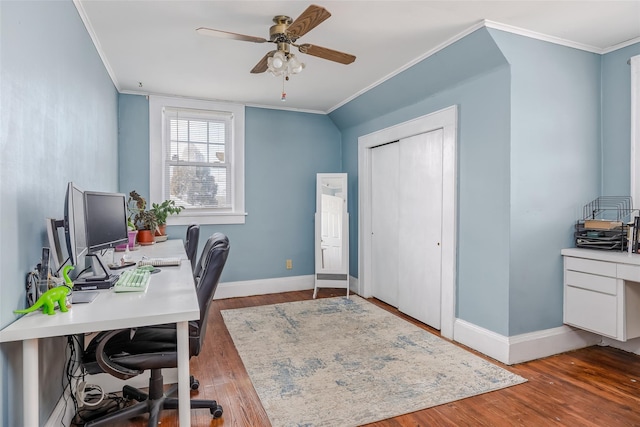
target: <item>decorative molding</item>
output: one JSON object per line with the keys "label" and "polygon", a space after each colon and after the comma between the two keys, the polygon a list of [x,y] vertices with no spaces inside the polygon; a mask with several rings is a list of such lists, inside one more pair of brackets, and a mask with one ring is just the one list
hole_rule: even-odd
{"label": "decorative molding", "polygon": [[625,351],[640,355],[640,338],[634,339],[629,340],[625,342],[619,341],[609,338],[604,337],[601,345],[609,346]]}
{"label": "decorative molding", "polygon": [[600,344],[603,340],[599,335],[565,326],[508,337],[501,335],[460,319],[456,319],[454,329],[454,341],[478,351],[498,361],[508,365],[524,362],[594,345]]}
{"label": "decorative molding", "polygon": [[359,91],[327,110],[327,114],[328,114],[346,104],[361,95],[378,86],[388,80],[408,69],[427,58],[439,52],[459,40],[479,29],[485,26],[484,20],[471,26],[430,50],[414,59],[403,66],[385,76],[368,86]]}
{"label": "decorative molding", "polygon": [[575,42],[533,31],[524,29],[514,26],[488,20],[483,21],[485,27],[503,31],[522,36],[572,48],[573,48],[593,53],[602,54],[604,49],[576,42]]}
{"label": "decorative molding", "polygon": [[575,42],[560,38],[506,24],[496,22],[488,20],[484,20],[473,25],[459,33],[432,49],[396,70],[349,97],[327,110],[327,114],[337,109],[363,94],[397,75],[421,61],[437,53],[466,36],[483,27],[495,29],[535,39],[552,43],[577,49],[599,54],[606,54],[633,44],[640,42],[640,38],[636,38],[604,49],[589,45]]}
{"label": "decorative molding", "polygon": [[303,276],[296,276],[255,280],[246,281],[226,282],[220,283],[217,288],[213,300],[240,297],[269,294],[293,291],[309,290],[313,290],[314,286],[314,275],[305,275]]}
{"label": "decorative molding", "polygon": [[86,29],[106,70],[112,81],[117,91],[120,92],[120,86],[115,73],[112,68],[103,49],[87,15],[84,9],[80,0],[72,0]]}
{"label": "decorative molding", "polygon": [[637,37],[626,41],[609,47],[602,50],[601,54],[605,54],[624,48],[637,43],[640,43],[640,37]]}
{"label": "decorative molding", "polygon": [[[221,282],[215,292],[214,300],[249,296],[262,295],[285,292],[309,290],[313,293],[314,285],[314,275],[306,275],[302,276],[295,276],[245,281],[227,282]],[[350,292],[357,292],[358,279],[349,275]]]}
{"label": "decorative molding", "polygon": [[[328,114],[346,104],[361,95],[376,87],[425,59],[439,52],[459,40],[479,29],[484,27],[496,29],[548,42],[599,54],[605,54],[640,42],[640,38],[635,38],[627,41],[604,49],[555,37],[509,25],[487,20],[483,20],[469,27],[387,75],[352,95],[325,111],[310,110],[252,104],[245,104],[251,107],[310,113],[315,114]],[[100,57],[117,91],[122,94],[168,96],[160,93],[154,94],[147,92],[129,90],[121,91],[120,85],[95,32],[80,0],[72,0]],[[233,101],[225,101],[210,99],[217,102],[235,102]]]}

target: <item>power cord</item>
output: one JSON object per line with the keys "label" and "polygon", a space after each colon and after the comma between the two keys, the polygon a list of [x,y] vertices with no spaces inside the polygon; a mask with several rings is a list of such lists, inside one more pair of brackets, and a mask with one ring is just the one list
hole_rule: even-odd
{"label": "power cord", "polygon": [[[91,384],[87,384],[85,380],[85,374],[80,365],[80,353],[84,344],[78,335],[67,336],[67,343],[68,353],[67,362],[65,366],[65,375],[70,391],[68,395],[72,402],[75,415],[71,422],[72,426],[83,426],[87,422],[98,418],[107,414],[123,408],[127,405],[128,400],[115,393],[105,393],[99,385]],[[65,398],[65,414],[66,412],[66,406],[69,402]],[[76,374],[79,368],[81,370],[81,374]]]}
{"label": "power cord", "polygon": [[103,401],[105,397],[105,394],[102,389],[99,385],[92,384],[88,384],[83,381],[80,381],[76,388],[76,397],[79,402],[84,406],[93,407],[100,405]]}

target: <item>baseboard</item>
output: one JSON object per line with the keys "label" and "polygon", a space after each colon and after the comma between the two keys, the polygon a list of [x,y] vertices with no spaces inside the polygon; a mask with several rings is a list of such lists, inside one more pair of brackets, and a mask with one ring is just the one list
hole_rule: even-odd
{"label": "baseboard", "polygon": [[629,352],[640,355],[640,338],[632,339],[625,342],[620,341],[609,338],[603,337],[602,345],[609,346]]}
{"label": "baseboard", "polygon": [[565,326],[518,335],[510,337],[506,337],[457,318],[454,324],[454,341],[469,347],[507,365],[519,363],[594,345],[601,343],[601,337],[595,334]]}
{"label": "baseboard", "polygon": [[64,391],[62,396],[57,403],[54,409],[44,425],[44,427],[50,427],[69,426],[74,416],[75,416],[73,403],[70,397],[70,386],[67,386]]}
{"label": "baseboard", "polygon": [[[214,300],[221,299],[261,295],[294,291],[309,290],[314,290],[314,275],[284,277],[246,281],[226,282],[221,282],[218,286],[214,296]],[[349,284],[351,292],[357,292],[358,286],[358,279],[349,275]]]}

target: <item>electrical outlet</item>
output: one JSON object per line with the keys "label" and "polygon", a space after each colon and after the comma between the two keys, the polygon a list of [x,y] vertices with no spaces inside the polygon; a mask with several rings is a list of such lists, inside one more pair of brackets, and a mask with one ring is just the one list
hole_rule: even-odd
{"label": "electrical outlet", "polygon": [[291,259],[287,259],[286,262],[286,269],[291,270],[293,268],[292,265],[292,261]]}

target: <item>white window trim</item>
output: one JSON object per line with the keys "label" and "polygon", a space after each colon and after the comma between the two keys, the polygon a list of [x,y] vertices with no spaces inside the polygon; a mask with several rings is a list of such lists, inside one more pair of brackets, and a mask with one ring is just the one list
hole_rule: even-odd
{"label": "white window trim", "polygon": [[162,173],[164,166],[165,151],[163,147],[163,108],[168,107],[230,112],[234,115],[233,126],[232,158],[234,159],[232,167],[232,193],[233,207],[231,212],[182,212],[178,215],[169,216],[167,225],[187,225],[192,223],[205,224],[244,224],[246,214],[245,210],[244,183],[244,138],[245,109],[244,105],[238,104],[183,98],[156,96],[149,96],[150,178],[150,199],[149,204],[163,202],[162,185]]}
{"label": "white window trim", "polygon": [[630,179],[631,177],[630,189],[634,208],[640,208],[640,184],[638,181],[640,178],[640,55],[630,58],[631,80],[631,150],[630,154],[631,162]]}

